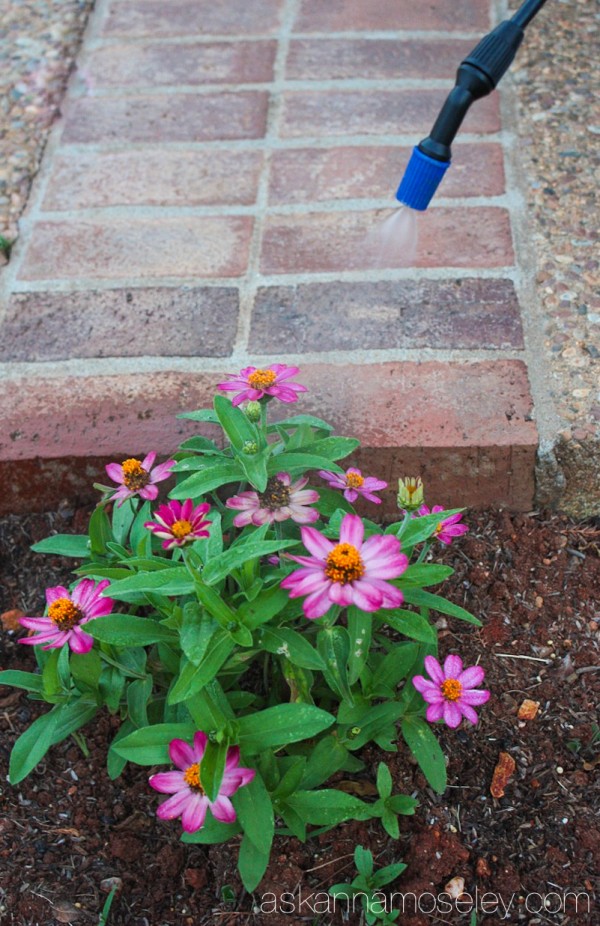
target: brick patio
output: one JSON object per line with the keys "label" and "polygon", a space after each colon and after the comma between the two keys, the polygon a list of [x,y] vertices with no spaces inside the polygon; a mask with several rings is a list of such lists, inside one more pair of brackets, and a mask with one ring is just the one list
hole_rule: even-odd
{"label": "brick patio", "polygon": [[505,163],[511,136],[510,108],[497,93],[473,107],[455,146],[453,165],[432,206],[421,218],[416,266],[375,267],[364,245],[365,235],[388,214],[412,145],[429,131],[462,56],[491,24],[489,0],[437,0],[424,6],[411,0],[174,0],[97,0],[60,120],[54,128],[3,283],[3,312],[0,316],[0,400],[5,411],[0,440],[0,477],[10,478],[15,492],[0,501],[1,510],[51,506],[66,494],[83,498],[105,461],[154,449],[166,455],[188,429],[173,414],[208,402],[221,375],[250,363],[297,362],[311,391],[301,408],[331,418],[340,432],[363,439],[362,463],[392,483],[401,475],[423,472],[431,487],[428,498],[446,504],[533,506],[536,435],[528,376],[530,358],[523,337],[523,272],[515,266],[514,240],[524,233],[518,190],[506,183]]}

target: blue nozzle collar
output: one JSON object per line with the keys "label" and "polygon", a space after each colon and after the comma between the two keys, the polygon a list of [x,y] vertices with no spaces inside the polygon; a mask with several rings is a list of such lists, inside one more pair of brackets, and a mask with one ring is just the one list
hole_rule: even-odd
{"label": "blue nozzle collar", "polygon": [[419,211],[426,210],[442,179],[447,169],[450,165],[450,161],[445,162],[437,160],[423,153],[419,148],[415,146],[396,195],[396,199],[402,204]]}

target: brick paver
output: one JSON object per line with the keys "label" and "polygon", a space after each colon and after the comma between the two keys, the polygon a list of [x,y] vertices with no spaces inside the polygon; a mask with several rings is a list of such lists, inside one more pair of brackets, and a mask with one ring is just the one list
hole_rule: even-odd
{"label": "brick paver", "polygon": [[[416,260],[377,259],[366,237],[387,216],[412,146],[430,129],[463,55],[490,23],[491,0],[235,0],[99,0],[3,284],[4,313],[0,316],[0,401],[5,409],[0,430],[0,478],[15,490],[0,508],[52,505],[65,495],[88,497],[89,485],[108,460],[153,449],[166,455],[193,426],[174,417],[180,411],[205,404],[225,371],[282,360],[299,364],[310,391],[301,408],[331,418],[341,433],[361,436],[365,446],[357,460],[387,480],[422,471],[440,504],[504,504],[524,510],[533,504],[536,437],[520,308],[522,286],[513,251],[518,201],[504,170],[506,135],[497,93],[474,107],[454,148],[454,163],[430,210],[421,218]],[[394,508],[391,489],[384,511]]]}

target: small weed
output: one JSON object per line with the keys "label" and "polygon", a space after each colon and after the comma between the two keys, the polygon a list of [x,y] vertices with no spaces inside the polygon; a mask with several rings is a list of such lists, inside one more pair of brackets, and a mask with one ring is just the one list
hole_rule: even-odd
{"label": "small weed", "polygon": [[395,923],[401,911],[387,912],[385,908],[385,901],[381,900],[382,888],[397,878],[407,868],[403,862],[395,863],[375,871],[372,852],[361,846],[357,846],[354,855],[357,874],[350,884],[335,884],[329,889],[329,893],[337,900],[345,899],[347,902],[359,896],[364,913],[366,923],[372,926]]}
{"label": "small weed", "polygon": [[117,886],[113,886],[107,898],[100,914],[99,915],[98,926],[107,926],[111,907],[115,896],[117,892]]}
{"label": "small weed", "polygon": [[1,235],[0,236],[0,252],[8,259],[10,255],[13,242],[9,241],[8,239]]}

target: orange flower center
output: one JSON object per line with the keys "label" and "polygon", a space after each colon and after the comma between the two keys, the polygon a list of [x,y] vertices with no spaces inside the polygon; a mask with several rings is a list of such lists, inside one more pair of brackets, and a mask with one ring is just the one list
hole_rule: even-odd
{"label": "orange flower center", "polygon": [[419,487],[416,482],[412,483],[412,482],[405,485],[405,489],[408,494],[411,501],[413,496],[416,492]]}
{"label": "orange flower center", "polygon": [[352,472],[346,473],[346,485],[351,488],[358,488],[362,486],[364,482],[364,478],[360,474]]}
{"label": "orange flower center", "polygon": [[269,369],[265,370],[261,369],[257,369],[248,376],[248,384],[254,389],[259,390],[263,390],[273,385],[276,379],[276,373]]}
{"label": "orange flower center", "polygon": [[259,502],[262,507],[272,511],[280,509],[287,506],[290,502],[290,489],[280,481],[277,477],[274,476],[269,478],[266,488],[264,493],[258,493]]}
{"label": "orange flower center", "polygon": [[205,793],[201,780],[200,771],[200,763],[194,763],[185,770],[184,777],[185,782],[191,790],[204,795]]}
{"label": "orange flower center", "polygon": [[328,554],[326,562],[325,574],[334,582],[346,584],[359,579],[363,576],[365,569],[362,559],[359,552],[356,547],[348,543],[340,543]]}
{"label": "orange flower center", "polygon": [[79,622],[83,616],[82,610],[68,598],[63,597],[55,600],[48,608],[48,615],[52,621],[57,626],[60,631],[67,631],[78,625]]}
{"label": "orange flower center", "polygon": [[182,539],[192,532],[192,525],[190,521],[183,519],[181,519],[174,522],[171,527],[171,531],[174,537],[178,539]]}
{"label": "orange flower center", "polygon": [[145,487],[149,481],[149,474],[142,466],[140,461],[134,458],[126,459],[122,464],[122,470],[124,479],[124,483],[129,490],[136,491]]}
{"label": "orange flower center", "polygon": [[457,679],[446,679],[441,686],[441,690],[446,700],[454,702],[460,699],[462,692],[462,685]]}

